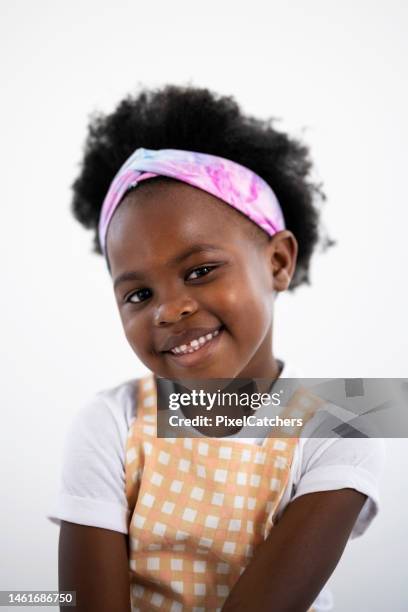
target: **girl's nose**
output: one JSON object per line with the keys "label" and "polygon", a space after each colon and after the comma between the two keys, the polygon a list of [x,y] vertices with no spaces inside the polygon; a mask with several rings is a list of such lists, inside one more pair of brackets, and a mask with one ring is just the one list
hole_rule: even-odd
{"label": "girl's nose", "polygon": [[164,302],[158,306],[154,314],[154,324],[157,326],[163,326],[175,323],[184,318],[189,316],[197,311],[197,303],[189,297],[185,296],[173,300]]}

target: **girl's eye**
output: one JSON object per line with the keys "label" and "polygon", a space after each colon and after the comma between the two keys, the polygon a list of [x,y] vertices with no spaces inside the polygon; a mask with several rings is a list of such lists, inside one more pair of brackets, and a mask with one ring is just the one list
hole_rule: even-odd
{"label": "girl's eye", "polygon": [[[145,301],[152,297],[153,294],[150,288],[142,288],[133,292],[123,299],[126,303],[137,304]],[[186,280],[196,280],[200,278],[209,274],[217,266],[204,265],[206,266],[201,266],[194,269],[187,276]]]}
{"label": "girl's eye", "polygon": [[201,266],[191,271],[187,278],[187,280],[195,280],[210,273],[214,268],[214,266]]}
{"label": "girl's eye", "polygon": [[147,288],[142,288],[130,294],[125,300],[126,302],[131,303],[139,303],[144,301],[150,298],[152,294],[151,290]]}

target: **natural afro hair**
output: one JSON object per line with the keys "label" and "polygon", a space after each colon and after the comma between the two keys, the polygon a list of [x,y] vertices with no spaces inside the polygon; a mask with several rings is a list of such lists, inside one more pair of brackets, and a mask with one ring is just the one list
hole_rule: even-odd
{"label": "natural afro hair", "polygon": [[73,184],[73,194],[72,211],[76,219],[85,227],[94,230],[94,251],[101,254],[97,228],[102,204],[112,179],[126,159],[138,148],[188,150],[211,154],[229,159],[249,168],[260,176],[271,186],[281,205],[287,229],[292,231],[298,242],[298,257],[295,274],[291,283],[291,289],[309,281],[309,267],[312,254],[319,240],[319,210],[317,204],[325,199],[320,186],[309,179],[312,166],[308,146],[273,127],[274,119],[262,120],[243,114],[233,97],[220,96],[204,88],[173,86],[166,86],[157,90],[144,89],[134,96],[127,96],[111,114],[95,114],[91,117],[80,173]]}

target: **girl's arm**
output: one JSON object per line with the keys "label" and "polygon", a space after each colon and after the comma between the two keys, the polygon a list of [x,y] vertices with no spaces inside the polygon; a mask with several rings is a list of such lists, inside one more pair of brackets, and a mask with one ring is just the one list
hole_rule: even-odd
{"label": "girl's arm", "polygon": [[232,590],[223,607],[224,612],[306,612],[314,601],[335,568],[344,549],[354,524],[367,497],[353,489],[345,489],[305,494],[288,505],[279,522],[272,529],[267,539],[256,549],[254,557]]}
{"label": "girl's arm", "polygon": [[[61,521],[59,544],[59,591],[67,590],[76,591],[76,612],[131,612],[127,543],[127,535],[119,532]],[[64,606],[59,608],[68,612],[71,608]]]}

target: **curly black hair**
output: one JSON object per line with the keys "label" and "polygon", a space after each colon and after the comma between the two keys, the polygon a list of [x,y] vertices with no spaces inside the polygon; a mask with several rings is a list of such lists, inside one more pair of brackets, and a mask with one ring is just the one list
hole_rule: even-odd
{"label": "curly black hair", "polygon": [[[274,128],[274,119],[262,120],[243,114],[235,100],[231,97],[217,95],[205,88],[175,86],[169,85],[157,90],[144,89],[136,95],[125,97],[111,114],[94,114],[90,120],[80,173],[73,184],[72,212],[77,220],[85,227],[94,230],[94,252],[101,254],[97,228],[102,203],[113,177],[129,156],[138,148],[191,150],[227,158],[247,167],[262,177],[272,188],[281,204],[287,229],[291,230],[297,239],[299,248],[296,270],[290,286],[291,290],[303,283],[309,283],[309,269],[311,256],[320,238],[318,203],[322,203],[325,197],[320,184],[313,183],[310,177],[312,166],[308,147],[303,143]],[[325,247],[331,242],[327,239]]]}

